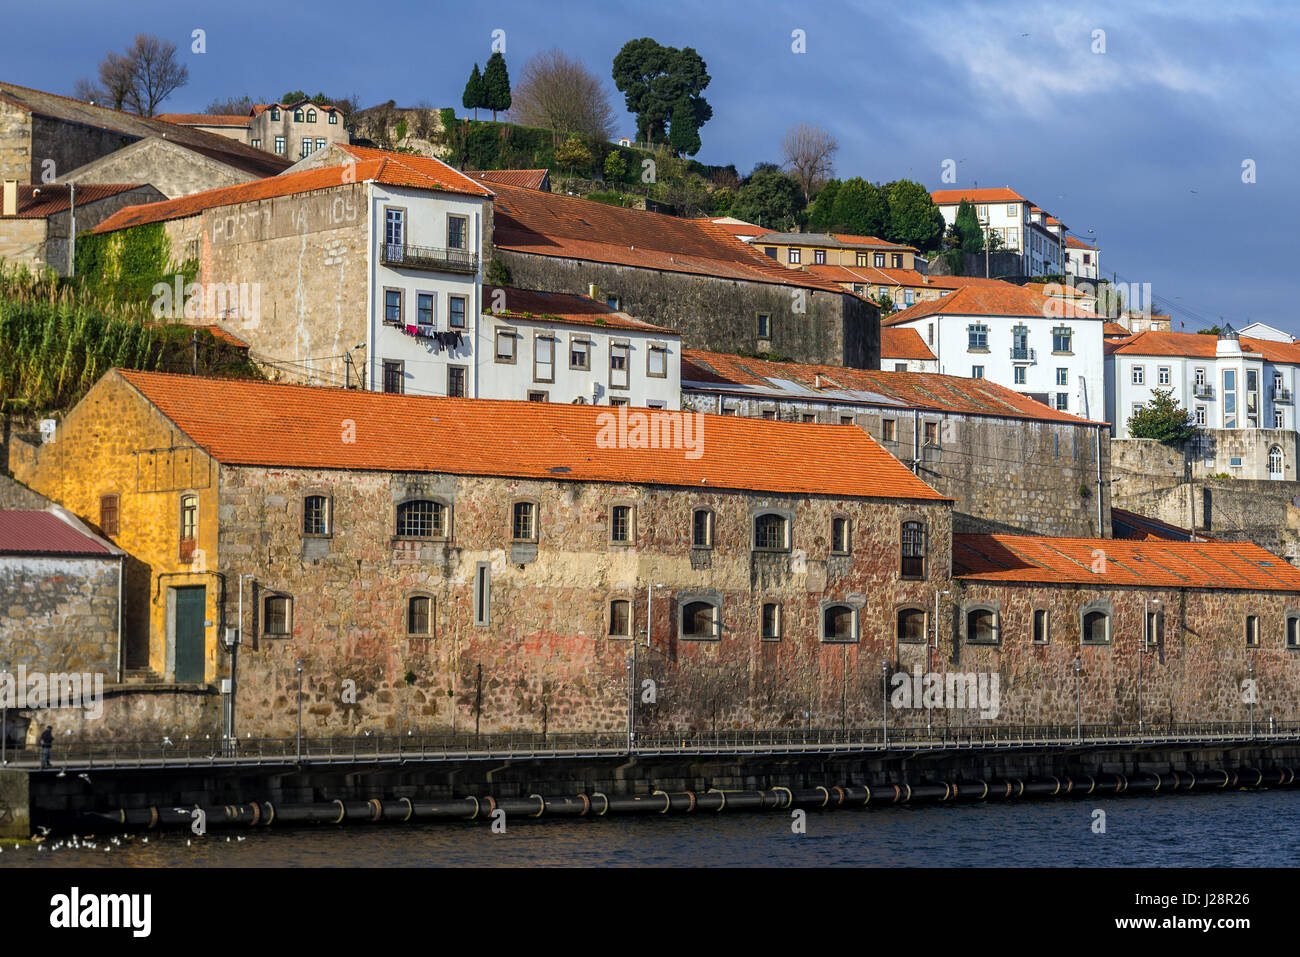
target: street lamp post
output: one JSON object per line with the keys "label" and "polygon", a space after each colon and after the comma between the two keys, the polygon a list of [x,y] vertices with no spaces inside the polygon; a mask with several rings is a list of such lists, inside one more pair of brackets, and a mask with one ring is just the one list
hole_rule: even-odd
{"label": "street lamp post", "polygon": [[[939,604],[940,596],[946,596],[950,594],[950,590],[935,591],[935,606],[933,626],[933,639],[932,644],[927,644],[926,676],[928,680],[933,668],[932,659],[932,651],[936,653],[938,649],[939,627]],[[932,735],[932,710],[927,700],[926,704],[927,720],[927,736]]]}
{"label": "street lamp post", "polygon": [[301,764],[302,750],[302,685],[304,665],[303,659],[299,658],[294,661],[298,679],[297,708],[297,760]]}
{"label": "street lamp post", "polygon": [[1248,675],[1250,680],[1249,691],[1250,689],[1249,706],[1249,732],[1252,740],[1254,737],[1254,708],[1256,695],[1253,677],[1254,669],[1253,657],[1248,663]]}
{"label": "street lamp post", "polygon": [[1144,602],[1144,612],[1142,636],[1139,652],[1138,671],[1138,685],[1139,735],[1144,734],[1144,717],[1142,691],[1143,669],[1143,663],[1146,652],[1150,646],[1154,631],[1150,614],[1149,607],[1152,604],[1159,606],[1161,603],[1159,599],[1152,599],[1146,598]]}
{"label": "street lamp post", "polygon": [[7,715],[8,695],[7,688],[3,687],[8,684],[3,679],[9,677],[8,669],[0,669],[0,690],[0,711],[0,765],[7,765]]}
{"label": "street lamp post", "polygon": [[882,660],[881,664],[882,680],[882,710],[883,742],[886,749],[888,748],[888,683],[889,665],[887,661]]}
{"label": "street lamp post", "polygon": [[1081,724],[1081,677],[1082,663],[1077,657],[1074,663],[1074,667],[1076,678],[1076,735],[1078,742],[1082,743]]}

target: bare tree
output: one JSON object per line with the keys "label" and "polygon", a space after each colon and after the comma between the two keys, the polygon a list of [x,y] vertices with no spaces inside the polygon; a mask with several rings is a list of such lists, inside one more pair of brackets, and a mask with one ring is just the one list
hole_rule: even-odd
{"label": "bare tree", "polygon": [[125,54],[107,53],[98,70],[100,90],[104,104],[116,109],[127,108],[143,116],[153,116],[159,104],[178,88],[188,83],[188,68],[176,61],[176,45],[153,35],[139,34]]}
{"label": "bare tree", "polygon": [[786,132],[781,143],[785,169],[799,182],[807,200],[813,191],[832,176],[834,171],[833,156],[838,149],[838,145],[833,136],[823,129],[801,121]]}
{"label": "bare tree", "polygon": [[526,63],[512,92],[511,114],[519,124],[552,129],[555,134],[570,133],[586,134],[602,142],[611,139],[614,129],[614,114],[601,81],[580,62],[569,58],[560,49],[552,49],[536,55]]}
{"label": "bare tree", "polygon": [[100,91],[102,95],[101,104],[119,110],[128,106],[134,86],[133,67],[128,58],[110,51],[99,65],[98,71]]}
{"label": "bare tree", "polygon": [[230,115],[245,116],[249,114],[257,101],[246,94],[239,97],[230,97],[223,99],[215,99],[205,108],[204,113],[211,115]]}
{"label": "bare tree", "polygon": [[86,77],[80,77],[74,82],[73,98],[82,101],[102,106],[109,98],[98,84]]}

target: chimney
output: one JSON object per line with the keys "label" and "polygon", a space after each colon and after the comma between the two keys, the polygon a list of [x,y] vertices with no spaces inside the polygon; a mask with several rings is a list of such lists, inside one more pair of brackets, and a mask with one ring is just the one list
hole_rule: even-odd
{"label": "chimney", "polygon": [[17,188],[18,184],[16,180],[5,180],[3,183],[3,199],[2,214],[5,216],[16,216],[17,212],[18,196]]}
{"label": "chimney", "polygon": [[599,300],[599,290],[598,285],[594,283],[590,283],[588,286],[588,297],[594,300]]}

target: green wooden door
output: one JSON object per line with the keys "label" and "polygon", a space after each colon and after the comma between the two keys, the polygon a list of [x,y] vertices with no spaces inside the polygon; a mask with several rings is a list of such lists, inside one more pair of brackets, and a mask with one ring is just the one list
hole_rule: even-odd
{"label": "green wooden door", "polygon": [[175,682],[200,682],[204,681],[206,586],[175,588]]}

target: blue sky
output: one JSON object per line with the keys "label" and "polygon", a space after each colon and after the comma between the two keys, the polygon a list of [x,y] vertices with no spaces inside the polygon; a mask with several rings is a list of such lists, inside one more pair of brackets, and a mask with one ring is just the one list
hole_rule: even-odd
{"label": "blue sky", "polygon": [[[198,111],[217,96],[275,97],[292,88],[356,96],[364,107],[388,100],[457,107],[472,63],[487,60],[493,29],[506,30],[506,59],[514,76],[533,53],[557,46],[605,78],[626,132],[635,127],[609,77],[611,60],[625,41],[647,35],[666,45],[696,47],[708,65],[714,118],[703,130],[700,160],[749,170],[757,161],[779,161],[781,134],[800,119],[826,127],[840,142],[836,172],[881,181],[907,176],[939,189],[943,160],[957,160],[958,185],[1012,186],[1083,236],[1095,229],[1105,270],[1131,282],[1150,282],[1157,300],[1191,331],[1222,316],[1236,325],[1263,320],[1300,336],[1300,315],[1294,307],[1297,270],[1297,187],[1300,9],[1282,4],[1142,3],[780,2],[602,0],[595,2],[359,3],[323,0],[307,5],[228,0],[218,4],[168,0],[130,0],[123,4],[56,1],[47,5],[9,5],[0,39],[0,79],[67,94],[78,76],[92,76],[106,49],[122,50],[139,31],[176,41],[190,70],[190,82],[163,105],[168,111]],[[190,54],[191,30],[206,30],[206,54]],[[792,53],[791,33],[805,31],[807,53]],[[1242,183],[1242,162],[1255,162],[1256,183]],[[1105,30],[1105,53],[1093,52],[1095,30]]]}

